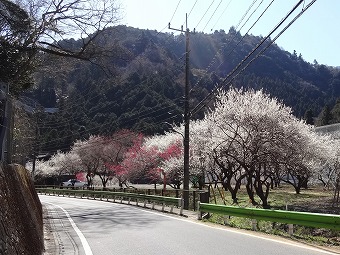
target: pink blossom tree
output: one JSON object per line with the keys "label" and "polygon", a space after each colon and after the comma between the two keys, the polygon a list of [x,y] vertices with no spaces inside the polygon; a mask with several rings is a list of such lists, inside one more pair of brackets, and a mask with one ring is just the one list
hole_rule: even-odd
{"label": "pink blossom tree", "polygon": [[139,133],[135,133],[131,131],[127,130],[121,130],[116,132],[111,136],[106,138],[105,142],[103,147],[102,158],[106,167],[110,174],[110,178],[115,177],[118,181],[120,188],[123,184],[127,185],[128,177],[127,169],[124,165],[124,161],[130,151],[134,150],[139,147],[143,140],[143,135]]}
{"label": "pink blossom tree", "polygon": [[157,135],[150,138],[146,139],[144,146],[157,152],[157,168],[154,168],[154,176],[159,179],[160,173],[162,174],[164,189],[167,184],[174,188],[179,189],[183,181],[183,149],[182,138],[179,132],[168,132],[164,135]]}
{"label": "pink blossom tree", "polygon": [[127,153],[122,165],[126,170],[127,175],[130,182],[135,183],[141,182],[152,183],[156,186],[156,184],[160,182],[160,174],[158,169],[159,161],[159,150],[155,147],[150,147],[140,146],[136,145],[130,149]]}

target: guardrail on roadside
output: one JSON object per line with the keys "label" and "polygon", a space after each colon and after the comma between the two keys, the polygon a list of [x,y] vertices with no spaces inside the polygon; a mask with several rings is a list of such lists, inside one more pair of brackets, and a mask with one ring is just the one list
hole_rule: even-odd
{"label": "guardrail on roadside", "polygon": [[[202,212],[211,213],[216,213],[226,215],[253,219],[254,220],[260,220],[276,222],[285,223],[289,224],[289,233],[292,234],[293,232],[293,224],[304,226],[319,228],[324,228],[339,231],[340,229],[340,215],[326,214],[303,212],[290,211],[278,210],[273,210],[254,208],[244,208],[232,206],[217,205],[213,204],[203,203],[198,203],[198,219],[202,219]],[[253,229],[256,230],[256,222],[253,222]]]}
{"label": "guardrail on roadside", "polygon": [[79,196],[82,198],[86,197],[87,198],[100,198],[102,201],[104,197],[108,200],[111,199],[115,202],[118,201],[121,203],[127,199],[129,205],[133,200],[137,206],[141,200],[144,204],[144,208],[148,202],[152,204],[152,209],[156,208],[155,207],[155,203],[160,203],[162,206],[162,210],[163,212],[166,205],[170,205],[170,211],[172,214],[174,206],[178,206],[180,209],[180,215],[183,215],[183,208],[184,204],[182,198],[169,197],[163,196],[158,196],[142,194],[131,193],[119,192],[101,191],[85,190],[70,189],[40,188],[35,188],[38,193],[67,196]]}
{"label": "guardrail on roadside", "polygon": [[[144,194],[156,196],[163,196],[180,198],[183,194],[183,189],[177,189],[169,188],[165,189],[161,188],[155,189],[156,188],[130,187],[123,187],[125,188],[117,187],[112,187],[112,186],[104,188],[101,186],[94,186],[90,188],[86,187],[60,186],[62,185],[35,185],[36,190],[37,188],[63,189],[81,190],[82,189],[96,191],[121,192],[129,193]],[[208,203],[210,196],[209,190],[190,189],[189,192],[190,199],[189,200],[189,210],[197,211],[198,200],[205,203]]]}

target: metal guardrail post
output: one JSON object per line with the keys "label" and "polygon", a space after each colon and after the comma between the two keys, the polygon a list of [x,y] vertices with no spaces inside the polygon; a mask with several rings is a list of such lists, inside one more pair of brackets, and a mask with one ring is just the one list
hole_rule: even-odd
{"label": "metal guardrail post", "polygon": [[289,235],[293,235],[294,229],[293,224],[288,224],[288,233]]}
{"label": "metal guardrail post", "polygon": [[223,219],[224,223],[224,225],[227,225],[225,226],[229,225],[229,222],[230,216],[226,215],[225,215]]}
{"label": "metal guardrail post", "polygon": [[184,204],[184,200],[185,199],[181,198],[180,203],[180,215],[183,215]]}
{"label": "metal guardrail post", "polygon": [[255,219],[253,219],[251,220],[252,224],[252,229],[253,231],[257,231],[257,220]]}
{"label": "metal guardrail post", "polygon": [[197,201],[197,216],[198,220],[202,220],[202,212],[200,210],[200,201]]}

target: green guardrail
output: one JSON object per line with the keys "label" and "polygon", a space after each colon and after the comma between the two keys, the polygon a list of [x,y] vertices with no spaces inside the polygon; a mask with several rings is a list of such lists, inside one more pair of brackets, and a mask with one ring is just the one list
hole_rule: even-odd
{"label": "green guardrail", "polygon": [[173,205],[180,207],[180,216],[183,212],[183,199],[181,198],[170,197],[149,195],[145,194],[141,194],[121,192],[101,191],[86,190],[80,189],[66,189],[44,188],[36,188],[37,193],[42,193],[56,195],[71,196],[71,195],[83,197],[101,198],[100,199],[106,198],[107,200],[111,198],[115,201],[117,198],[120,199],[120,202],[127,199],[130,205],[131,200],[135,201],[138,206],[138,201],[144,201],[144,208],[147,202],[153,202],[152,209],[154,209],[154,202],[160,203],[163,205],[162,210],[163,211],[165,205],[171,205],[171,213],[173,210]]}
{"label": "green guardrail", "polygon": [[293,211],[273,210],[254,208],[245,208],[230,206],[219,205],[204,203],[199,203],[199,211],[198,218],[201,219],[202,212],[224,214],[224,215],[240,217],[267,221],[284,223],[319,228],[323,228],[340,231],[340,215],[300,212]]}

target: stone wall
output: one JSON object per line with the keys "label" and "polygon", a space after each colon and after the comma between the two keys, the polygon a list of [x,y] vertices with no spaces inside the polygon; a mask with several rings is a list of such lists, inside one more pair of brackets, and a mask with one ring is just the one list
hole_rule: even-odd
{"label": "stone wall", "polygon": [[38,255],[42,254],[44,249],[43,230],[42,207],[28,172],[24,167],[16,164],[11,165],[0,166],[0,255],[16,255],[20,254],[25,255]]}

